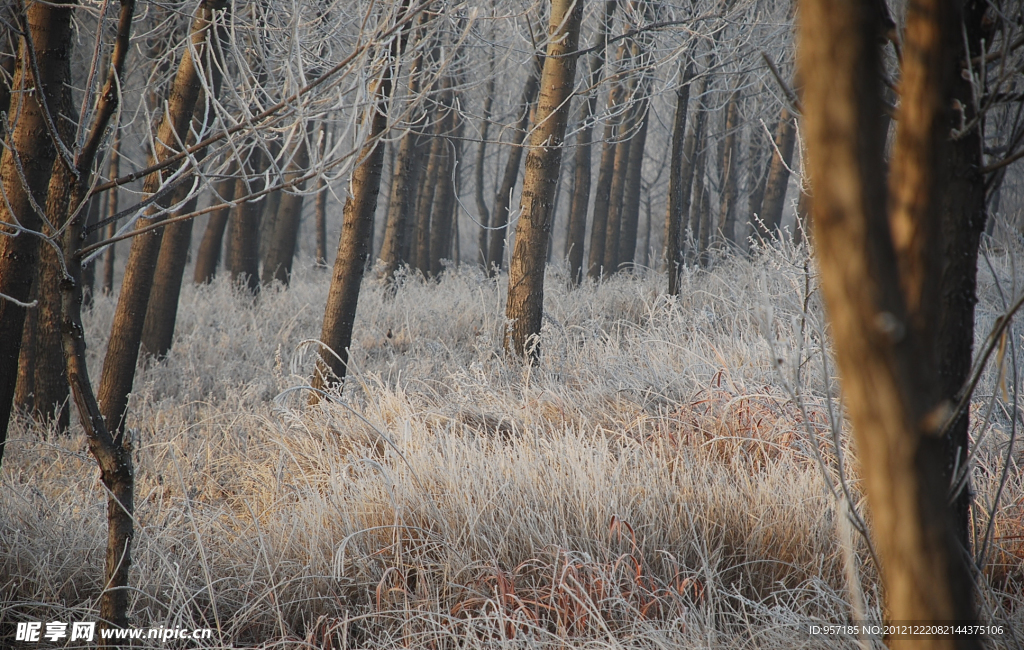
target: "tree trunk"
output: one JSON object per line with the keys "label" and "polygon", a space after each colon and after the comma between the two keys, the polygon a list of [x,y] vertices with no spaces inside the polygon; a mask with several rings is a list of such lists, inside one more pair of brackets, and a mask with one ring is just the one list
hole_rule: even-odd
{"label": "tree trunk", "polygon": [[698,145],[694,167],[693,188],[693,197],[690,215],[690,228],[694,238],[696,258],[701,267],[706,267],[709,260],[707,253],[710,236],[710,225],[708,219],[708,192],[705,181],[705,172],[707,156],[707,134],[702,132]]}
{"label": "tree trunk", "polygon": [[[389,287],[392,285],[394,274],[400,265],[407,261],[402,254],[403,239],[407,236],[410,221],[416,207],[417,189],[422,162],[419,158],[422,152],[418,144],[419,135],[410,129],[403,135],[392,174],[389,203],[380,255],[383,265],[381,276]],[[412,97],[420,93],[423,56],[419,55],[410,70],[409,92]]]}
{"label": "tree trunk", "polygon": [[517,225],[515,247],[510,261],[506,318],[510,324],[506,330],[504,345],[506,352],[537,359],[539,355],[539,338],[543,309],[544,260],[552,219],[552,201],[559,175],[559,169],[571,95],[574,87],[580,26],[582,21],[583,3],[576,0],[552,0],[547,50],[540,82],[541,87],[527,161],[522,194],[521,215]]}
{"label": "tree trunk", "polygon": [[[115,252],[116,244],[109,244],[104,254],[102,288],[103,293],[109,295],[113,290],[115,270]],[[115,126],[112,142],[110,146],[111,153],[109,162],[108,177],[112,179],[119,177],[120,142],[119,129]],[[111,219],[118,213],[119,201],[119,187],[114,187],[107,191],[107,205],[106,218]],[[105,226],[104,238],[108,239],[116,236],[117,226],[115,221],[111,221]]]}
{"label": "tree trunk", "polygon": [[671,138],[670,170],[665,233],[665,257],[668,268],[668,295],[679,295],[679,273],[685,263],[685,236],[692,183],[692,166],[693,146],[689,150],[689,157],[687,146],[693,143],[693,126],[688,135],[684,136],[690,95],[690,87],[693,75],[692,61],[680,73],[680,83],[676,91],[676,107]]}
{"label": "tree trunk", "polygon": [[237,161],[232,159],[225,173],[225,177],[216,184],[214,190],[215,196],[220,198],[221,204],[218,208],[211,212],[197,253],[194,271],[194,283],[199,284],[206,284],[213,281],[219,263],[224,234],[232,207],[231,203],[234,198],[236,181],[234,177],[238,169]]}
{"label": "tree trunk", "polygon": [[[600,279],[604,265],[605,250],[608,227],[609,205],[612,181],[614,173],[617,145],[614,141],[618,130],[618,118],[612,118],[606,122],[602,140],[604,144],[598,170],[597,185],[594,189],[594,203],[591,234],[591,244],[588,259],[588,277],[596,280]],[[610,88],[608,102],[609,111],[612,115],[616,113],[625,93],[624,85],[617,80]],[[625,56],[625,44],[619,46],[616,59],[621,62]]]}
{"label": "tree trunk", "polygon": [[626,120],[620,127],[619,135],[620,139],[629,132],[633,135],[627,140],[621,140],[615,146],[615,153],[611,186],[609,194],[605,243],[602,263],[603,273],[606,277],[615,273],[618,265],[618,252],[621,236],[621,215],[632,140],[635,136],[633,115],[636,107],[630,109]]}
{"label": "tree trunk", "polygon": [[[948,133],[950,98],[945,88],[961,64],[950,55],[961,35],[954,7],[938,0],[924,0],[908,7],[904,46],[900,116],[891,177],[891,212],[887,218],[878,51],[879,14],[872,4],[825,0],[804,0],[801,6],[799,66],[804,85],[803,100],[809,168],[814,195],[813,218],[823,293],[828,309],[846,405],[852,424],[880,562],[888,619],[922,624],[947,623],[970,624],[976,617],[972,600],[973,588],[948,502],[945,443],[938,437],[950,413],[934,374],[937,337],[928,331],[935,323],[927,317],[943,307],[929,270],[935,261],[933,203],[941,196],[938,148]],[[934,648],[981,648],[978,637],[941,637],[924,640],[892,639],[893,647]]]}
{"label": "tree trunk", "polygon": [[[291,275],[297,244],[304,198],[305,181],[301,181],[284,193],[279,202],[275,225],[263,270],[263,284],[269,284],[275,280],[287,286]],[[305,134],[299,134],[299,140],[296,144],[296,150],[293,158],[286,168],[284,181],[289,184],[307,173],[309,164],[308,146]]]}
{"label": "tree trunk", "polygon": [[[266,200],[266,196],[255,199],[248,199],[236,204],[229,217],[228,224],[228,239],[226,253],[226,267],[230,274],[232,283],[237,286],[242,286],[254,295],[259,294],[259,240],[260,220]],[[266,185],[264,177],[268,164],[264,152],[255,145],[249,152],[248,159],[241,164],[241,174],[236,182],[234,194],[236,202],[243,197],[256,194],[264,190]]]}
{"label": "tree trunk", "polygon": [[774,235],[781,225],[781,220],[785,205],[785,199],[788,186],[789,174],[795,139],[795,129],[788,109],[783,108],[777,128],[775,139],[775,149],[772,156],[759,215],[761,223],[759,230],[762,237],[768,238]]}
{"label": "tree trunk", "polygon": [[[326,229],[326,206],[328,195],[327,183],[322,173],[317,178],[317,187],[315,207],[315,234],[316,238],[315,265],[319,267],[326,267],[327,244]],[[326,149],[326,142],[328,134],[326,127],[322,126],[320,134],[320,159],[322,162]]]}
{"label": "tree trunk", "polygon": [[649,122],[649,100],[645,89],[636,109],[638,125],[634,138],[630,141],[628,167],[621,211],[621,236],[615,269],[630,268],[634,265],[638,231],[642,182],[642,168]]}
{"label": "tree trunk", "polygon": [[[16,390],[14,397],[14,408],[23,413],[34,413],[34,398],[35,370],[37,366],[35,352],[36,348],[35,338],[38,308],[26,310],[23,328],[23,333],[18,363]],[[38,283],[38,268],[37,277],[33,282],[28,302],[33,302],[37,300]]]}
{"label": "tree trunk", "polygon": [[738,157],[740,140],[737,136],[740,128],[738,110],[739,90],[733,92],[727,105],[726,114],[726,136],[724,140],[722,168],[723,178],[719,216],[720,229],[726,241],[731,244],[736,242],[736,212],[735,208],[737,196]]}
{"label": "tree trunk", "polygon": [[486,269],[487,265],[487,245],[489,229],[490,213],[484,197],[485,191],[484,182],[487,138],[489,130],[494,91],[495,91],[495,76],[493,72],[493,59],[491,65],[491,72],[485,94],[480,132],[480,140],[477,151],[474,179],[475,179],[474,194],[480,228],[478,239],[478,260],[481,266]]}
{"label": "tree trunk", "polygon": [[[438,188],[435,194],[435,200],[432,212],[433,218],[431,229],[429,268],[430,276],[435,278],[439,277],[443,269],[441,259],[450,258],[455,202],[455,175],[457,162],[454,142],[447,137],[439,138],[442,143],[442,164],[440,168],[445,172],[437,181]],[[448,80],[441,100],[442,110],[443,134],[454,133],[455,142],[460,138],[462,120],[457,128],[455,122],[458,118],[454,110],[454,96],[450,88],[452,81]]]}
{"label": "tree trunk", "polygon": [[[162,238],[162,229],[157,229],[133,238],[120,294],[115,312],[98,394],[98,398],[108,429],[116,433],[123,430],[128,397],[131,393],[148,303]],[[167,107],[157,133],[151,165],[175,154],[169,143],[184,142],[201,89],[200,75],[193,58],[194,53],[202,60],[207,46],[207,38],[214,10],[223,6],[219,0],[204,0],[199,6],[191,28],[190,38],[192,46],[184,51],[167,102]],[[154,195],[174,170],[167,169],[147,175],[144,184],[144,193]],[[169,205],[169,196],[156,200],[156,205],[137,221],[137,229],[145,227],[164,218],[151,215]]]}
{"label": "tree trunk", "polygon": [[[52,165],[57,153],[49,130],[57,115],[47,113],[46,107],[58,107],[64,86],[69,80],[69,63],[72,38],[70,28],[71,11],[70,4],[55,3],[30,3],[25,22],[31,32],[38,77],[30,70],[27,41],[22,38],[13,83],[16,109],[8,114],[16,116],[0,158],[0,170],[5,200],[0,202],[0,266],[0,293],[24,303],[28,300],[38,263],[39,238],[19,232],[11,224],[19,224],[27,230],[38,231],[42,222],[31,204],[44,205]],[[17,379],[19,355],[26,309],[5,297],[0,302],[0,462],[2,458]],[[42,89],[33,93],[17,91],[29,88]]]}
{"label": "tree trunk", "polygon": [[[350,183],[352,194],[345,203],[341,236],[332,276],[320,340],[326,349],[320,353],[312,381],[310,405],[319,403],[322,392],[343,380],[345,376],[360,287],[368,254],[368,245],[379,193],[385,145],[381,138],[388,126],[388,101],[392,93],[394,71],[392,63],[387,63],[372,94],[374,99],[364,118],[369,124],[368,140],[360,152],[359,163],[355,169]],[[404,44],[405,28],[392,39],[390,56],[385,61],[397,61]],[[408,0],[403,0],[395,19],[401,20],[408,7]]]}
{"label": "tree trunk", "polygon": [[425,182],[418,197],[414,241],[411,253],[411,266],[426,276],[429,270],[430,227],[435,195],[437,191],[437,186],[444,174],[442,157],[445,152],[444,140],[440,136],[443,118],[438,116],[433,135],[431,139],[425,172]]}
{"label": "tree trunk", "polygon": [[617,0],[606,0],[597,45],[590,62],[589,92],[580,109],[580,122],[583,126],[577,135],[573,190],[565,254],[568,259],[570,283],[577,286],[583,280],[583,265],[587,216],[590,202],[591,176],[591,156],[594,114],[596,113],[598,96],[597,89],[603,70],[609,30]]}
{"label": "tree trunk", "polygon": [[503,176],[493,204],[491,236],[488,250],[487,269],[488,275],[492,276],[503,267],[503,262],[511,197],[517,183],[527,129],[532,105],[537,98],[540,85],[540,62],[535,59],[524,87],[520,102],[521,115],[513,132],[513,139]]}

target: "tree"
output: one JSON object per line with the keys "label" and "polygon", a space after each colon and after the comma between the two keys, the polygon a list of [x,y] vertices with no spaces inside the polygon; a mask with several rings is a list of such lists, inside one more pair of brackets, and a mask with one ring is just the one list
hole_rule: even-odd
{"label": "tree", "polygon": [[[876,3],[803,0],[801,5],[799,67],[804,84],[803,100],[809,170],[814,191],[813,224],[823,292],[830,318],[847,408],[853,425],[879,556],[889,618],[925,623],[974,620],[973,588],[948,501],[947,444],[941,437],[952,411],[935,380],[938,358],[947,351],[936,348],[935,317],[943,307],[931,268],[939,263],[934,214],[938,197],[939,163],[948,132],[951,82],[960,66],[960,18],[955,7],[937,0],[923,0],[908,7],[904,46],[899,119],[888,198],[885,184],[878,35],[884,22]],[[914,641],[913,647],[981,647],[977,639]]]}
{"label": "tree", "polygon": [[[359,155],[359,163],[353,173],[350,185],[352,194],[345,204],[341,236],[327,302],[320,341],[325,350],[320,353],[312,381],[311,404],[319,403],[320,393],[345,377],[350,343],[360,287],[369,254],[368,246],[379,193],[385,144],[380,140],[388,126],[387,108],[393,85],[394,67],[403,49],[405,32],[404,26],[400,33],[392,36],[389,43],[382,44],[383,64],[372,84],[372,102],[366,111],[363,121],[367,131],[367,139]],[[395,23],[403,24],[408,5],[405,1],[396,10]]]}
{"label": "tree", "polygon": [[539,336],[542,318],[545,255],[552,222],[552,204],[559,173],[563,142],[569,110],[569,100],[574,88],[577,57],[576,53],[583,13],[583,0],[552,0],[551,6],[547,50],[540,81],[540,92],[524,177],[520,218],[517,226],[515,248],[510,262],[506,318],[510,321],[505,337],[505,349],[509,353],[536,358],[540,348],[533,339]]}
{"label": "tree", "polygon": [[[0,202],[0,462],[2,458],[17,378],[19,354],[26,308],[37,264],[40,239],[37,235],[42,224],[40,216],[58,147],[53,108],[59,105],[62,90],[69,80],[71,4],[66,2],[45,3],[35,2],[29,4],[20,19],[25,37],[20,39],[16,69],[12,87],[17,90],[11,102],[16,105],[9,115],[15,115],[0,158],[0,175],[6,200]],[[31,93],[21,92],[28,88],[37,88],[42,92]]]}

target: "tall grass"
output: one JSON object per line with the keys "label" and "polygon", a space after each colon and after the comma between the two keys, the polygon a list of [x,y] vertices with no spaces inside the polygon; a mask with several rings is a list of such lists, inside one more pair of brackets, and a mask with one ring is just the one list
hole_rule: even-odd
{"label": "tall grass", "polygon": [[[393,300],[372,280],[363,286],[348,383],[320,407],[307,408],[305,392],[329,278],[315,269],[299,269],[289,289],[266,289],[255,303],[223,281],[184,289],[171,357],[140,369],[129,415],[137,472],[133,620],[138,627],[215,628],[212,647],[637,647],[857,647],[857,639],[808,636],[807,624],[848,622],[855,610],[880,621],[880,593],[870,553],[832,494],[845,477],[858,511],[863,509],[814,280],[797,249],[766,248],[751,259],[721,259],[711,271],[687,271],[678,299],[663,295],[663,277],[645,270],[568,292],[562,270],[549,271],[540,365],[527,367],[501,354],[505,286],[471,269],[450,269],[438,284],[407,276]],[[22,620],[95,620],[102,576],[106,500],[80,432],[64,439],[19,419],[6,449],[0,494],[0,634]],[[1024,554],[1024,483],[1016,470],[1000,497],[992,551],[982,574],[985,616],[1018,628],[1024,626],[1020,592]],[[975,410],[984,427],[973,476],[979,504],[992,503],[1007,450],[1013,385],[995,366],[980,387]],[[995,275],[983,272],[978,321],[980,339],[1002,309],[995,276],[1007,292],[1022,278],[1005,250],[991,254]],[[99,296],[87,317],[92,369],[98,371],[115,300]],[[1003,351],[1020,355],[1019,329]]]}

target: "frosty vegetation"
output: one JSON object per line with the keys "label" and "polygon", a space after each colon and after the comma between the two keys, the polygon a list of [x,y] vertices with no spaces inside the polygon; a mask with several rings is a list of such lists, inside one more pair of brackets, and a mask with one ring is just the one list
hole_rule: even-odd
{"label": "frosty vegetation", "polygon": [[[364,284],[347,384],[318,408],[306,407],[306,392],[327,289],[325,274],[303,257],[287,291],[275,284],[255,300],[222,276],[208,286],[183,285],[176,342],[167,360],[141,368],[128,412],[137,477],[132,603],[133,626],[214,627],[214,647],[251,644],[269,648],[358,647],[482,648],[857,647],[857,639],[808,637],[807,624],[882,619],[876,572],[867,545],[846,514],[841,482],[862,506],[833,366],[823,345],[825,327],[814,271],[803,248],[785,244],[756,248],[752,257],[719,258],[708,270],[686,269],[678,298],[663,294],[664,275],[643,269],[568,292],[564,266],[549,269],[540,365],[513,363],[502,354],[504,278],[488,279],[478,267],[449,268],[438,283],[403,275],[393,300],[375,278]],[[77,426],[69,437],[52,435],[23,417],[11,429],[0,489],[1,621],[89,618],[101,591],[106,517],[96,470]],[[975,514],[981,610],[991,621],[1024,630],[1020,587],[1024,578],[1024,490],[1019,451],[1005,457],[1014,426],[1008,418],[1020,393],[1021,332],[1012,326],[975,395],[973,413]],[[979,278],[977,347],[1023,281],[1020,244],[987,247]],[[115,298],[99,295],[86,315],[89,341],[104,342]],[[1012,463],[990,534],[988,517],[1006,460]],[[98,344],[89,351],[95,369],[104,352]]]}

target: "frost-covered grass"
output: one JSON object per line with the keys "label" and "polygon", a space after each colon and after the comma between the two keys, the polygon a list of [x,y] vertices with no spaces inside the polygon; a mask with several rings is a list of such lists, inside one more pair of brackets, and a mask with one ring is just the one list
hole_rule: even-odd
{"label": "frost-covered grass", "polygon": [[[840,456],[847,461],[849,489],[861,508],[854,460],[843,425],[834,368],[821,353],[825,327],[813,276],[797,251],[769,249],[751,259],[722,260],[710,271],[689,271],[678,299],[663,295],[664,276],[644,271],[568,292],[560,270],[548,273],[541,365],[526,367],[501,354],[505,286],[469,269],[448,272],[439,284],[408,278],[392,301],[369,279],[360,300],[350,377],[342,393],[319,408],[307,408],[304,390],[326,298],[328,274],[301,268],[289,289],[266,288],[257,301],[240,296],[223,278],[211,286],[184,288],[174,349],[168,359],[140,370],[129,410],[137,472],[132,622],[139,627],[215,628],[213,647],[644,647],[855,647],[855,639],[813,638],[803,632],[807,623],[844,623],[856,608],[880,619],[879,588],[867,548],[829,491],[838,488]],[[95,620],[105,551],[105,497],[80,432],[58,438],[19,420],[6,450],[0,489],[0,634],[9,635],[16,620]],[[1014,466],[1003,492],[983,578],[986,616],[1024,629],[1020,594],[1024,557],[1024,479]],[[993,502],[1006,449],[1014,389],[1009,361],[988,373],[975,402],[976,422],[992,410],[973,473],[980,504]],[[115,299],[101,296],[87,317],[92,369],[98,374]],[[1020,291],[1019,251],[1000,250],[990,256],[1005,295]],[[982,273],[979,339],[1001,311],[999,292],[986,268]],[[1002,349],[1021,355],[1019,327]]]}

